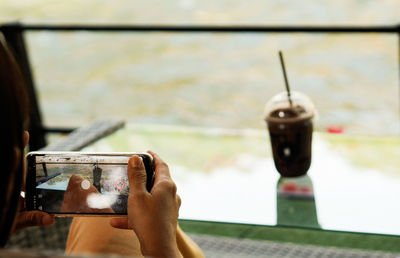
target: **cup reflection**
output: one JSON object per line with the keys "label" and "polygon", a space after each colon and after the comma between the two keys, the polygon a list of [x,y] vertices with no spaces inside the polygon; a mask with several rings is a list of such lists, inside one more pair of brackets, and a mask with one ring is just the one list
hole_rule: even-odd
{"label": "cup reflection", "polygon": [[320,228],[318,220],[315,202],[313,186],[311,178],[307,175],[299,177],[291,178],[280,177],[277,183],[277,225]]}

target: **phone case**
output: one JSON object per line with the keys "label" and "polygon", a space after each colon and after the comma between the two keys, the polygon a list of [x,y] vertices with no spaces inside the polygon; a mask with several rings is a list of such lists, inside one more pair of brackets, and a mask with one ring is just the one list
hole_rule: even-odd
{"label": "phone case", "polygon": [[27,154],[28,170],[26,185],[26,206],[28,210],[41,210],[57,216],[85,216],[126,215],[127,203],[129,192],[129,182],[127,176],[127,166],[129,158],[133,155],[137,155],[142,158],[145,168],[147,177],[146,186],[147,190],[150,191],[154,181],[154,172],[152,156],[146,153],[95,153],[73,152],[32,152]]}

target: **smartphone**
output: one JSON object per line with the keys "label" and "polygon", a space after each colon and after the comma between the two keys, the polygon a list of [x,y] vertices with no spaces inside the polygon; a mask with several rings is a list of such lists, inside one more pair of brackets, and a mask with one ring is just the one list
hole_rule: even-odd
{"label": "smartphone", "polygon": [[146,188],[150,191],[154,181],[154,173],[153,160],[152,156],[146,153],[95,153],[73,152],[29,152],[27,156],[28,169],[26,183],[26,206],[27,210],[38,210],[57,215],[62,216],[95,215],[127,215],[127,203],[129,192],[129,183],[127,175],[127,167],[129,158],[133,155],[138,155],[143,161],[147,175]]}

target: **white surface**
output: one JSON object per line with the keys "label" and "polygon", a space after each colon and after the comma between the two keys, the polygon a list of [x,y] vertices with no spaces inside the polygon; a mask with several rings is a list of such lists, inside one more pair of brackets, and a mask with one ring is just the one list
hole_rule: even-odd
{"label": "white surface", "polygon": [[47,182],[43,183],[36,187],[39,189],[53,190],[57,190],[66,191],[69,181],[70,180],[66,180],[68,181],[56,182],[53,184],[48,184]]}
{"label": "white surface", "polygon": [[[327,143],[317,137],[313,142],[313,162],[308,174],[312,180],[314,188],[318,220],[323,229],[400,235],[400,177],[388,177],[380,171],[356,166],[339,153],[332,151]],[[272,158],[262,158],[247,154],[243,154],[234,165],[216,169],[210,173],[190,171],[184,167],[170,165],[173,176],[178,186],[178,192],[182,198],[182,204],[179,218],[188,219],[271,225],[276,225],[277,218],[276,199],[276,186],[279,176],[274,166]]]}
{"label": "white surface", "polygon": [[91,184],[88,180],[87,181],[86,179],[82,181],[81,184],[82,189],[86,190],[89,189],[89,188]]}

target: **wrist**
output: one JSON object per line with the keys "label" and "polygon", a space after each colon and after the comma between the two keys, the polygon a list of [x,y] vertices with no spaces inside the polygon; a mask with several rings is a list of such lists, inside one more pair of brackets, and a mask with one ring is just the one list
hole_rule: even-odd
{"label": "wrist", "polygon": [[163,234],[157,233],[153,231],[153,234],[145,235],[141,235],[144,237],[139,239],[141,247],[141,251],[144,256],[157,257],[181,257],[177,244],[176,239],[176,230],[163,230]]}
{"label": "wrist", "polygon": [[141,250],[142,254],[146,257],[151,257],[160,258],[162,257],[181,258],[182,256],[177,246],[176,242],[172,243],[162,245],[158,244],[157,246],[151,245],[153,246],[148,247],[144,245],[141,245]]}

